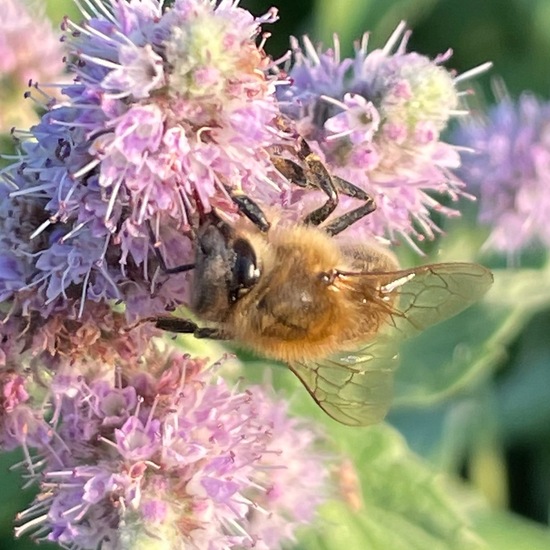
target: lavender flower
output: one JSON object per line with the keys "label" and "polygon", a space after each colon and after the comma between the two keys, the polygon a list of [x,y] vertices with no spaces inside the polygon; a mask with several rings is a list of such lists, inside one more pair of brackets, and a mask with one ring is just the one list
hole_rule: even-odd
{"label": "lavender flower", "polygon": [[490,109],[486,118],[474,119],[463,125],[456,137],[456,142],[473,149],[475,153],[466,157],[463,169],[464,178],[471,186],[471,190],[479,199],[479,221],[492,229],[485,246],[492,249],[514,256],[531,244],[550,246],[550,231],[547,220],[550,213],[550,199],[548,182],[550,177],[550,104],[541,101],[529,94],[523,94],[516,103],[507,97]]}
{"label": "lavender flower", "polygon": [[[20,515],[19,535],[30,531],[37,540],[47,539],[74,548],[84,549],[166,548],[213,549],[243,548],[274,549],[293,539],[296,527],[311,521],[319,504],[325,499],[327,476],[316,447],[317,436],[303,424],[288,418],[285,403],[275,401],[259,387],[241,392],[232,390],[212,372],[204,369],[205,361],[172,354],[164,364],[158,354],[149,356],[146,370],[128,363],[116,377],[112,374],[83,376],[73,369],[53,375],[46,401],[53,407],[47,438],[28,440],[28,444],[37,454],[28,465],[33,477],[42,479],[41,492],[32,506]],[[12,400],[24,403],[28,396],[18,388],[19,380],[11,379]]]}
{"label": "lavender flower", "polygon": [[[27,434],[38,430],[44,432],[50,429],[44,428],[43,411],[36,407],[37,403],[41,403],[42,388],[48,379],[56,373],[63,377],[66,369],[78,365],[79,372],[84,376],[94,372],[96,376],[103,376],[124,365],[133,364],[147,357],[147,351],[151,337],[156,331],[148,326],[142,325],[130,331],[126,329],[124,314],[113,312],[107,304],[95,304],[86,308],[79,319],[65,311],[55,313],[45,318],[35,312],[27,317],[23,316],[15,303],[5,316],[1,325],[2,345],[0,356],[0,449],[5,450],[27,445]],[[103,406],[110,407],[107,396]],[[29,401],[30,394],[35,397],[35,401]]]}
{"label": "lavender flower", "polygon": [[7,132],[14,126],[25,128],[36,120],[37,116],[30,104],[23,104],[21,100],[30,80],[42,80],[49,82],[60,78],[64,67],[62,61],[63,49],[49,22],[44,16],[43,9],[38,2],[23,0],[5,0],[2,4],[2,17],[0,21],[0,72],[2,85],[0,87],[0,103],[2,107],[0,114],[0,132]]}
{"label": "lavender flower", "polygon": [[[296,121],[299,132],[313,144],[335,174],[363,188],[373,196],[377,204],[377,210],[355,226],[376,237],[403,238],[414,246],[413,239],[433,238],[439,230],[429,215],[435,210],[447,216],[459,215],[455,209],[442,206],[433,194],[447,194],[454,201],[462,192],[462,183],[449,171],[459,166],[460,160],[456,149],[440,140],[440,133],[446,126],[450,116],[459,112],[459,94],[454,86],[459,80],[440,65],[450,58],[450,51],[432,60],[413,52],[405,52],[409,36],[402,22],[382,49],[367,52],[367,34],[356,48],[355,58],[340,59],[339,44],[335,37],[334,50],[320,51],[315,49],[306,36],[303,51],[296,40],[292,41],[294,63],[289,72],[292,84],[279,90],[282,111]],[[343,204],[348,208],[352,204],[346,199]]]}

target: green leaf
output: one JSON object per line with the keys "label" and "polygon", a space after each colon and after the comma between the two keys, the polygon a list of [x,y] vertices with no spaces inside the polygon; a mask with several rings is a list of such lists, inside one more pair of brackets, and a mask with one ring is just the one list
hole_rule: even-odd
{"label": "green leaf", "polygon": [[550,332],[550,311],[546,310],[534,316],[521,335],[514,347],[514,354],[508,364],[506,372],[495,384],[497,413],[501,426],[503,437],[508,441],[524,441],[529,438],[538,444],[547,436],[550,423],[550,402],[548,398],[548,388],[550,388],[550,347],[548,343],[548,336]]}
{"label": "green leaf", "polygon": [[[19,450],[17,451],[3,453],[0,459],[0,470],[2,478],[2,497],[0,505],[0,549],[19,550],[35,550],[39,547],[25,535],[19,539],[14,539],[14,530],[16,514],[26,509],[33,498],[36,488],[23,490],[22,487],[25,482],[19,471],[11,469],[12,465],[23,460],[23,453]],[[60,548],[56,545],[44,543],[40,545],[40,550],[55,550]]]}
{"label": "green leaf", "polygon": [[495,368],[506,355],[507,348],[534,314],[550,305],[550,268],[542,269],[494,270],[495,283],[484,300],[461,314],[428,330],[421,335],[405,343],[401,351],[402,363],[396,374],[396,391],[395,406],[423,406],[437,403],[491,375]]}
{"label": "green leaf", "polygon": [[410,26],[426,15],[436,4],[438,0],[418,0],[414,3],[407,0],[363,0],[359,3],[355,0],[341,0],[337,2],[330,0],[318,0],[314,13],[313,32],[314,41],[320,40],[327,44],[331,44],[333,33],[337,31],[344,51],[349,51],[353,42],[358,39],[366,32],[374,31],[375,37],[373,48],[382,47],[400,21],[405,19]]}
{"label": "green leaf", "polygon": [[44,4],[46,15],[50,18],[54,25],[59,25],[65,15],[74,21],[78,22],[82,19],[82,15],[75,2],[71,0],[57,0],[52,2],[44,2]]}
{"label": "green leaf", "polygon": [[475,529],[487,544],[487,548],[498,550],[547,550],[550,546],[550,530],[513,514],[499,511],[493,511],[483,507],[479,507],[469,513]]}
{"label": "green leaf", "polygon": [[402,437],[392,428],[385,424],[363,429],[344,428],[327,419],[325,423],[333,443],[343,455],[349,457],[357,470],[362,507],[358,510],[346,504],[345,499],[331,502],[321,510],[321,516],[317,526],[304,532],[297,547],[301,550],[339,550],[343,549],[394,550],[441,550],[512,549],[547,550],[550,539],[550,530],[536,526],[530,522],[510,513],[491,511],[486,502],[465,485],[443,474],[414,455],[407,447]]}
{"label": "green leaf", "polygon": [[307,532],[300,548],[348,549],[391,550],[463,550],[483,548],[482,541],[469,526],[467,517],[460,509],[459,503],[453,501],[444,477],[429,468],[408,449],[404,441],[395,430],[385,424],[365,429],[345,429],[333,424],[326,424],[336,445],[356,466],[359,482],[358,491],[362,492],[362,506],[359,510],[351,508],[344,502],[332,502],[321,511],[321,528]]}

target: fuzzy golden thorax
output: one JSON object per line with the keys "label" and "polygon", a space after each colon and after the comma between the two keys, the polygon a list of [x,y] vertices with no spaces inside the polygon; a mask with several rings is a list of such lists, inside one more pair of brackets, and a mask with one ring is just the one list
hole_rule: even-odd
{"label": "fuzzy golden thorax", "polygon": [[[370,291],[357,276],[339,276],[339,272],[350,272],[371,267],[362,249],[344,248],[318,228],[300,225],[296,226],[275,226],[266,234],[244,231],[239,235],[250,242],[259,261],[261,275],[257,284],[244,296],[234,304],[224,324],[226,330],[234,335],[234,339],[263,355],[287,362],[325,357],[341,347],[343,343],[361,341],[376,333],[382,320],[369,315],[368,300]],[[390,262],[393,268],[398,266],[392,259],[382,262],[385,268]],[[371,252],[374,263],[379,256]]]}

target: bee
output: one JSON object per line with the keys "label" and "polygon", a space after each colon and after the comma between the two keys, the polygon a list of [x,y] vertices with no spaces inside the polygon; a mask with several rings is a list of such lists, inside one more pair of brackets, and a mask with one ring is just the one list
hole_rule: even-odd
{"label": "bee", "polygon": [[[173,316],[154,318],[157,327],[169,331],[194,334],[198,338],[232,340],[262,356],[286,363],[325,412],[340,423],[353,426],[364,426],[381,421],[389,409],[392,393],[392,381],[398,357],[396,344],[461,311],[479,299],[492,284],[492,273],[480,265],[469,263],[440,263],[402,270],[390,250],[373,243],[345,244],[332,237],[374,209],[374,201],[360,189],[329,174],[318,158],[304,145],[303,165],[289,159],[278,161],[278,169],[293,181],[299,180],[302,185],[329,189],[327,203],[308,216],[305,223],[269,223],[261,210],[250,198],[241,196],[236,200],[246,216],[231,225],[212,215],[200,226],[196,238],[196,256],[193,264],[168,269],[157,249],[159,264],[168,273],[194,269],[191,309],[204,326]],[[320,226],[335,208],[338,191],[363,199],[364,203],[357,209],[341,216],[325,227]]]}

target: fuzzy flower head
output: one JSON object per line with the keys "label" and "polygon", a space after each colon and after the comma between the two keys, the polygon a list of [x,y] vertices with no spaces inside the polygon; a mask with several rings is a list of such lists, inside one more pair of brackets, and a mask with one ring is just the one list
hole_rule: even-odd
{"label": "fuzzy flower head", "polygon": [[376,237],[414,239],[433,238],[438,229],[430,217],[432,209],[449,216],[458,214],[455,210],[441,206],[432,194],[448,194],[453,200],[458,197],[462,185],[449,171],[459,165],[460,159],[454,148],[440,140],[440,134],[458,107],[458,93],[455,87],[457,79],[440,64],[450,58],[450,52],[433,60],[406,49],[409,33],[404,33],[405,26],[401,23],[383,49],[367,52],[367,35],[357,47],[354,58],[340,60],[338,41],[334,50],[319,51],[305,38],[303,52],[297,41],[293,40],[294,64],[289,71],[292,84],[279,90],[282,109],[295,121],[301,133],[314,144],[334,174],[364,189],[375,199],[378,209],[357,226]]}
{"label": "fuzzy flower head", "polygon": [[536,244],[550,247],[550,231],[548,220],[550,213],[550,104],[541,101],[529,94],[525,94],[516,102],[507,97],[489,110],[487,118],[474,120],[462,126],[456,138],[457,143],[473,149],[474,153],[466,156],[463,170],[464,178],[479,201],[479,221],[492,229],[485,246],[513,256],[530,245]]}
{"label": "fuzzy flower head", "polygon": [[[275,95],[276,77],[262,48],[261,25],[277,20],[275,9],[258,19],[230,0],[177,0],[169,6],[160,0],[98,2],[91,0],[84,13],[84,24],[64,21],[67,67],[75,83],[64,88],[65,100],[52,105],[22,143],[20,159],[3,174],[9,193],[4,199],[3,209],[36,213],[29,220],[28,243],[11,252],[6,246],[4,265],[12,280],[6,283],[5,293],[23,293],[30,290],[47,311],[76,308],[81,316],[85,301],[125,301],[129,318],[157,313],[187,302],[187,274],[165,277],[153,252],[153,242],[169,266],[193,262],[192,239],[197,226],[213,208],[230,218],[238,212],[231,196],[246,193],[265,203],[282,202],[289,184],[272,166],[269,148],[290,138],[275,123],[280,115]],[[30,308],[27,296],[22,307]]]}
{"label": "fuzzy flower head", "polygon": [[[92,378],[57,372],[52,381],[50,398],[54,411],[48,439],[29,446],[38,452],[43,470],[35,476],[40,478],[42,492],[29,510],[20,514],[21,524],[17,532],[31,531],[39,540],[48,540],[83,550],[102,548],[118,549],[155,548],[210,550],[238,548],[275,549],[292,540],[297,526],[312,522],[317,506],[325,499],[327,478],[316,445],[317,436],[305,425],[288,417],[284,403],[276,401],[261,388],[233,391],[210,369],[205,369],[205,361],[172,354],[167,361],[149,362],[146,370],[125,371],[114,384],[112,375]],[[4,391],[23,401],[26,395],[16,388],[17,378]]]}
{"label": "fuzzy flower head", "polygon": [[58,37],[43,12],[43,8],[39,3],[32,0],[3,0],[2,5],[2,16],[0,20],[0,103],[2,107],[0,114],[0,132],[7,132],[14,126],[25,128],[36,120],[36,115],[30,103],[23,103],[22,99],[30,81],[52,82],[60,78],[64,68],[62,60],[63,50]]}

